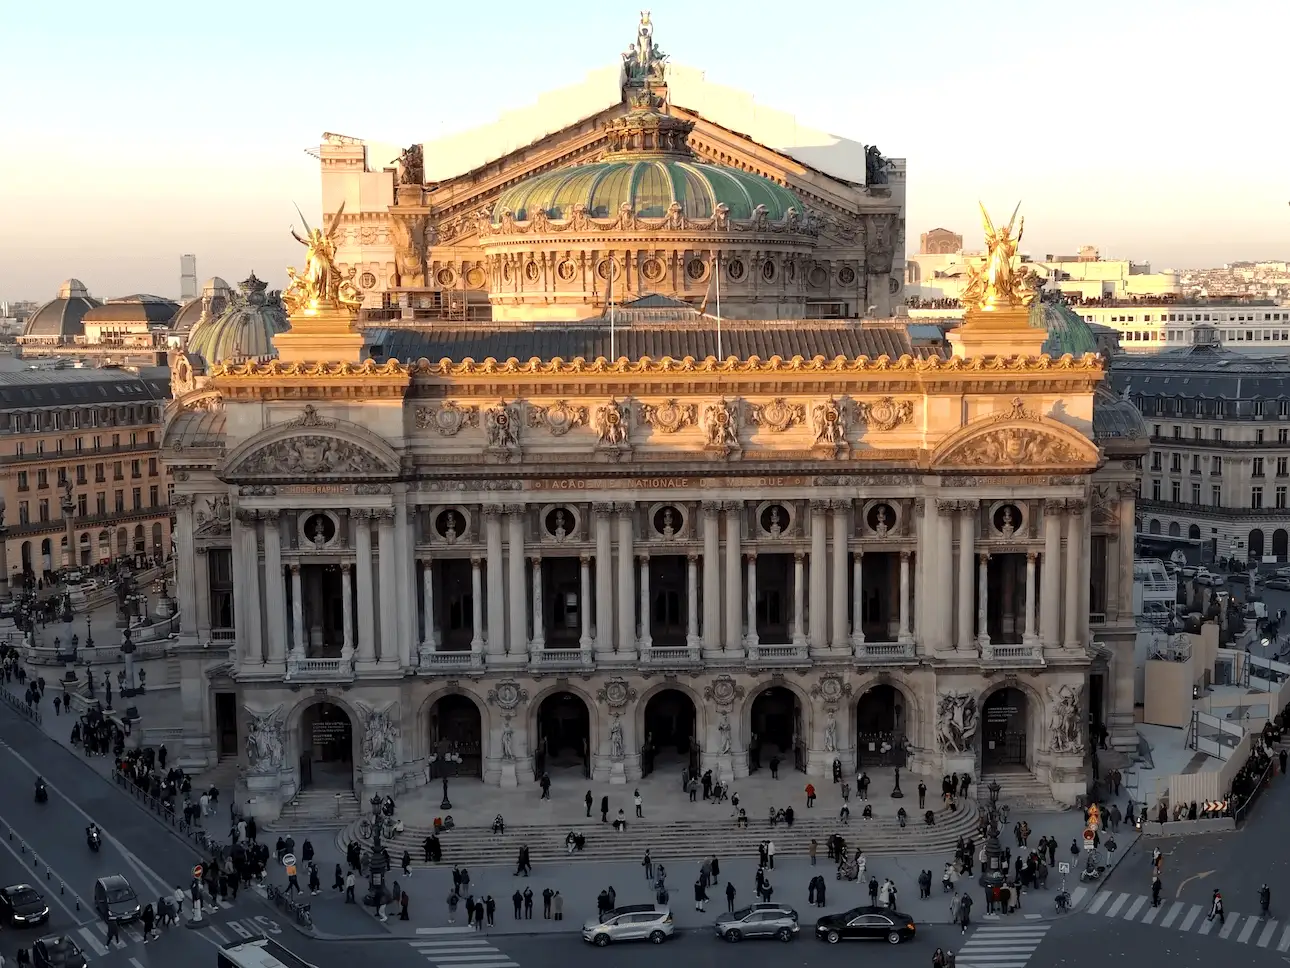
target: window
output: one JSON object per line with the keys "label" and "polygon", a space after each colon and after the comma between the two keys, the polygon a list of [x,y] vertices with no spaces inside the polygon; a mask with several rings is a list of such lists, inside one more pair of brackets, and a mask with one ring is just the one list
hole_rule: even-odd
{"label": "window", "polygon": [[102,439],[100,435],[95,435],[93,438],[93,449],[96,451],[100,450],[102,446]]}
{"label": "window", "polygon": [[1261,457],[1257,457],[1252,459],[1252,477],[1264,477],[1264,459]]}
{"label": "window", "polygon": [[17,491],[24,492],[29,490],[29,480],[27,471],[19,471],[17,474]]}
{"label": "window", "polygon": [[152,507],[157,507],[159,503],[159,489],[158,485],[151,485],[149,488],[149,505]]}
{"label": "window", "polygon": [[132,506],[133,510],[138,510],[142,508],[141,488],[135,486],[132,490]]}
{"label": "window", "polygon": [[113,449],[119,449],[121,445],[120,440],[121,440],[119,432],[118,434],[113,434],[111,440],[111,445]]}
{"label": "window", "polygon": [[149,458],[148,463],[148,474],[151,476],[156,476],[158,472],[158,462],[156,458]]}
{"label": "window", "polygon": [[141,461],[137,459],[131,461],[131,479],[137,479],[142,476],[141,473]]}
{"label": "window", "polygon": [[1173,453],[1171,456],[1171,473],[1181,473],[1181,467],[1182,455],[1178,453]]}
{"label": "window", "polygon": [[1182,438],[1182,430],[1181,426],[1175,425],[1172,428],[1172,435],[1173,439],[1177,440]]}
{"label": "window", "polygon": [[1212,440],[1215,442],[1222,442],[1223,439],[1222,430],[1221,428],[1214,428],[1212,432]]}
{"label": "window", "polygon": [[1278,417],[1285,417],[1290,416],[1290,401],[1282,400],[1278,404]]}
{"label": "window", "polygon": [[1211,475],[1221,475],[1223,468],[1223,460],[1221,455],[1215,455],[1211,461]]}
{"label": "window", "polygon": [[1175,503],[1181,503],[1181,483],[1177,481],[1171,481],[1171,496],[1170,500]]}
{"label": "window", "polygon": [[102,491],[96,492],[96,513],[100,516],[107,515],[107,507],[106,492]]}
{"label": "window", "polygon": [[1162,458],[1160,452],[1152,452],[1151,470],[1156,471],[1160,471],[1162,468]]}
{"label": "window", "polygon": [[1287,487],[1283,485],[1275,487],[1275,507],[1278,509],[1285,509],[1287,505],[1286,503],[1287,493]]}
{"label": "window", "polygon": [[37,489],[45,489],[49,487],[48,478],[48,471],[45,469],[41,469],[37,471]]}
{"label": "window", "polygon": [[1200,455],[1194,453],[1191,458],[1191,473],[1198,474],[1201,472],[1200,465]]}
{"label": "window", "polygon": [[1278,444],[1285,444],[1290,443],[1290,429],[1283,428],[1278,430]]}
{"label": "window", "polygon": [[1263,505],[1263,488],[1260,486],[1253,486],[1251,490],[1250,505],[1251,509],[1262,509]]}
{"label": "window", "polygon": [[106,479],[105,476],[105,465],[102,463],[96,463],[95,468],[95,483],[104,483]]}
{"label": "window", "polygon": [[1198,440],[1198,441],[1203,439],[1203,429],[1196,425],[1193,429],[1193,439]]}
{"label": "window", "polygon": [[1286,477],[1288,470],[1288,459],[1285,457],[1278,457],[1276,460],[1276,475],[1279,477]]}
{"label": "window", "polygon": [[88,514],[87,507],[87,495],[83,493],[77,496],[77,509],[79,517],[84,517]]}
{"label": "window", "polygon": [[147,431],[147,442],[149,446],[156,446],[156,435],[155,431]]}
{"label": "window", "polygon": [[1252,402],[1253,412],[1253,416],[1258,417],[1264,417],[1264,408],[1262,400],[1256,400]]}
{"label": "window", "polygon": [[50,519],[49,499],[40,499],[38,506],[38,518],[40,522],[48,522]]}
{"label": "window", "polygon": [[1152,479],[1152,500],[1157,501],[1161,501],[1161,481],[1158,479]]}
{"label": "window", "polygon": [[1156,424],[1153,425],[1152,436],[1157,438],[1161,436],[1161,425]]}
{"label": "window", "polygon": [[36,446],[36,454],[43,454],[45,451],[45,443],[43,439],[37,441]]}
{"label": "window", "polygon": [[68,472],[66,467],[59,467],[57,470],[57,476],[58,486],[62,487],[66,485],[68,478]]}
{"label": "window", "polygon": [[29,501],[21,501],[19,504],[19,525],[25,525],[29,523]]}
{"label": "window", "polygon": [[87,483],[86,474],[86,468],[84,464],[76,466],[76,481],[78,485],[83,485]]}
{"label": "window", "polygon": [[121,513],[125,511],[124,496],[124,491],[119,489],[114,492],[114,509],[116,513]]}
{"label": "window", "polygon": [[1220,485],[1211,485],[1211,505],[1215,507],[1222,507],[1222,490]]}
{"label": "window", "polygon": [[124,479],[123,466],[123,462],[117,460],[114,464],[114,480],[119,481]]}
{"label": "window", "polygon": [[1259,428],[1256,432],[1256,444],[1264,444],[1264,430]]}
{"label": "window", "polygon": [[208,585],[211,627],[225,629],[232,628],[234,624],[233,607],[232,553],[230,549],[210,548],[207,554],[208,574]]}
{"label": "window", "polygon": [[1197,505],[1201,504],[1201,484],[1197,483],[1191,483],[1191,502],[1193,505]]}

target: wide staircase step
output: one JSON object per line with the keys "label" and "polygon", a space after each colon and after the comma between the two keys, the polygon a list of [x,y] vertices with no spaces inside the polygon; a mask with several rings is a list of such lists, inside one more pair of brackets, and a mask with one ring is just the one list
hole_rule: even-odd
{"label": "wide staircase step", "polygon": [[[532,862],[639,862],[647,847],[655,861],[686,860],[709,854],[725,857],[751,855],[762,840],[773,840],[778,855],[806,856],[811,839],[817,840],[820,857],[825,856],[827,838],[840,833],[852,847],[858,846],[871,855],[915,854],[952,852],[960,838],[976,835],[978,811],[976,802],[964,801],[957,811],[937,810],[935,825],[925,825],[920,811],[909,808],[909,824],[902,829],[894,816],[863,820],[857,808],[847,826],[840,823],[836,816],[799,811],[792,827],[781,824],[772,827],[764,820],[751,820],[747,828],[738,828],[732,818],[670,821],[629,820],[627,832],[619,833],[593,820],[575,828],[587,837],[585,850],[570,854],[564,845],[570,826],[507,824],[504,835],[493,835],[489,826],[459,826],[440,835],[446,863],[470,866],[487,866],[513,864],[521,846],[528,845]],[[384,843],[396,865],[404,850],[412,854],[414,867],[424,867],[422,845],[431,828],[409,827]],[[336,838],[341,850],[358,837],[360,822],[348,825]]]}
{"label": "wide staircase step", "polygon": [[1050,787],[1027,772],[1003,772],[982,775],[975,787],[978,800],[983,803],[988,803],[989,799],[988,787],[993,782],[997,782],[1000,788],[999,801],[1001,805],[1008,805],[1011,810],[1034,809],[1059,810],[1064,807],[1053,799]]}
{"label": "wide staircase step", "polygon": [[235,788],[238,772],[238,758],[234,756],[227,756],[220,759],[217,764],[209,769],[194,781],[195,788],[204,791],[213,786],[219,790],[225,797],[232,797]]}
{"label": "wide staircase step", "polygon": [[279,819],[265,826],[272,830],[327,830],[347,828],[360,818],[363,812],[358,801],[351,791],[324,790],[299,791],[293,800],[285,805]]}

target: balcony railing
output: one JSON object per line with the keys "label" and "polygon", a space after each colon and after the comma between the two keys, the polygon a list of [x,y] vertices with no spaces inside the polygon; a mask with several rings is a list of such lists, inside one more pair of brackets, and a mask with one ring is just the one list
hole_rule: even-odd
{"label": "balcony railing", "polygon": [[915,646],[913,642],[904,643],[900,642],[866,641],[855,645],[855,658],[860,661],[879,662],[912,659],[915,655]]}
{"label": "balcony railing", "polygon": [[289,656],[287,662],[286,681],[351,681],[354,676],[352,660],[336,657],[305,657]]}
{"label": "balcony railing", "polygon": [[702,660],[700,647],[678,646],[649,646],[641,649],[640,658],[641,664],[653,668],[665,667],[674,668],[685,668],[699,666]]}
{"label": "balcony railing", "polygon": [[592,649],[570,648],[540,648],[530,652],[530,667],[539,670],[564,669],[592,669]]}
{"label": "balcony railing", "polygon": [[809,651],[806,645],[783,644],[771,645],[748,645],[747,652],[747,662],[762,665],[780,665],[789,666],[809,663]]}
{"label": "balcony railing", "polygon": [[982,647],[982,660],[998,664],[1045,665],[1042,645],[992,644]]}
{"label": "balcony railing", "polygon": [[456,650],[452,651],[423,651],[419,653],[420,669],[422,674],[446,673],[464,670],[482,670],[484,666],[484,657],[482,653],[469,650]]}
{"label": "balcony railing", "polygon": [[234,642],[236,638],[236,633],[235,629],[229,628],[214,628],[210,630],[210,642],[229,643]]}

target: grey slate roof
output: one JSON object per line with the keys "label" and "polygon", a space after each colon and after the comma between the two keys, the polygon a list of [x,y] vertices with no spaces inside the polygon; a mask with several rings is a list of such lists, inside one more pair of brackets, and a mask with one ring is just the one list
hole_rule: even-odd
{"label": "grey slate roof", "polygon": [[170,397],[169,378],[140,377],[126,370],[70,369],[51,371],[23,371],[0,373],[0,411],[16,409],[66,408],[88,406],[125,405],[154,402],[165,403]]}
{"label": "grey slate roof", "polygon": [[1110,383],[1116,392],[1153,397],[1157,396],[1236,400],[1250,400],[1290,398],[1290,357],[1256,357],[1210,345],[1196,345],[1183,350],[1117,356],[1109,372]]}

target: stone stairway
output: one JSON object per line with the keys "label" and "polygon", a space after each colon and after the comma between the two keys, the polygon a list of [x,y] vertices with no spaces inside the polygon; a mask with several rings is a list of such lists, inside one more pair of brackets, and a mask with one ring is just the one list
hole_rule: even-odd
{"label": "stone stairway", "polygon": [[[487,826],[460,826],[439,836],[447,859],[454,864],[481,866],[514,864],[520,845],[528,845],[533,863],[592,862],[638,862],[648,846],[655,861],[693,860],[706,853],[724,857],[751,855],[761,840],[774,840],[778,855],[806,856],[811,839],[818,840],[820,857],[825,857],[827,837],[838,832],[853,846],[859,846],[870,855],[951,853],[960,838],[977,834],[978,805],[968,800],[955,813],[937,809],[935,826],[925,825],[913,799],[905,806],[911,815],[907,828],[901,829],[894,815],[864,821],[856,808],[849,825],[841,825],[835,815],[799,810],[792,828],[781,824],[771,828],[764,819],[751,820],[748,827],[740,830],[731,818],[658,822],[630,820],[627,833],[618,833],[594,819],[575,826],[587,839],[585,850],[570,855],[563,844],[571,826],[507,824],[504,835],[493,835]],[[386,843],[396,866],[405,848],[412,854],[414,867],[424,867],[422,845],[430,829],[410,827]],[[341,851],[357,836],[358,822],[347,826],[336,838]],[[490,822],[491,818],[477,817],[470,820]]]}
{"label": "stone stairway", "polygon": [[974,785],[977,798],[981,803],[989,803],[988,787],[992,781],[1000,785],[999,804],[1008,806],[1013,813],[1025,810],[1035,810],[1058,811],[1066,808],[1053,799],[1050,787],[1035,778],[1030,772],[1018,772],[984,773]]}
{"label": "stone stairway", "polygon": [[204,791],[213,786],[221,792],[221,803],[227,802],[227,798],[233,797],[235,789],[238,771],[238,758],[234,756],[227,756],[220,759],[217,764],[209,769],[199,777],[194,780],[194,789]]}
{"label": "stone stairway", "polygon": [[339,791],[323,789],[298,792],[293,800],[285,805],[279,818],[266,826],[271,831],[312,831],[342,829],[353,826],[363,813],[359,803],[351,791]]}

